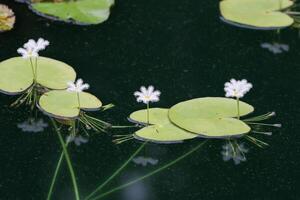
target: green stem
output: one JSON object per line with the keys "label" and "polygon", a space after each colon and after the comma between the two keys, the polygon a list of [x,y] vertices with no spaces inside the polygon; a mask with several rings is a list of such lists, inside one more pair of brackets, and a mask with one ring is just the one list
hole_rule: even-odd
{"label": "green stem", "polygon": [[70,157],[67,150],[66,146],[62,137],[55,121],[51,118],[52,123],[55,129],[58,136],[60,142],[63,149],[63,151],[70,173],[74,189],[75,195],[76,200],[80,200],[78,188],[74,171],[72,165]]}
{"label": "green stem", "polygon": [[30,58],[30,62],[32,70],[33,78],[34,84],[36,82],[35,75],[34,67],[33,63],[32,58]]}
{"label": "green stem", "polygon": [[[54,187],[57,177],[62,161],[64,156],[64,153],[63,150],[61,154],[55,170],[54,175],[52,179],[49,191],[47,196],[47,200],[50,200],[51,198],[51,196],[53,192]],[[67,142],[66,146],[66,148],[68,144]]]}
{"label": "green stem", "polygon": [[78,108],[80,108],[80,101],[79,92],[75,92],[77,93],[78,104]]}
{"label": "green stem", "polygon": [[208,140],[206,140],[204,141],[192,149],[176,159],[170,162],[155,170],[143,176],[129,182],[119,186],[112,189],[107,192],[103,193],[100,195],[90,200],[97,200],[102,198],[114,192],[122,189],[132,185],[138,182],[154,175],[168,168],[173,165],[182,160],[193,153],[205,144]]}
{"label": "green stem", "polygon": [[147,104],[147,127],[149,124],[149,101]]}
{"label": "green stem", "polygon": [[87,200],[89,199],[93,196],[105,186],[114,178],[125,168],[138,153],[144,148],[147,143],[148,142],[144,142],[129,158],[121,167],[117,170],[104,182],[91,193],[83,200]]}
{"label": "green stem", "polygon": [[240,119],[240,111],[239,102],[239,98],[237,96],[237,109],[238,119]]}

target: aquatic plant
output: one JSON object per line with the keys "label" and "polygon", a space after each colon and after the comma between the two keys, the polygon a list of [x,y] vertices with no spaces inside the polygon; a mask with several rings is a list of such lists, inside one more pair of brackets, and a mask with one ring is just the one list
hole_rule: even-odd
{"label": "aquatic plant", "polygon": [[238,144],[239,143],[235,140],[232,142],[230,139],[226,144],[222,146],[223,150],[221,152],[222,157],[223,155],[223,160],[226,161],[228,161],[232,159],[236,165],[241,164],[239,163],[244,162],[246,161],[246,157],[245,154],[248,153],[249,150],[245,147],[244,143]]}
{"label": "aquatic plant", "polygon": [[65,89],[68,87],[67,82],[71,80],[75,80],[76,74],[73,68],[67,64],[51,58],[41,57],[39,55],[39,51],[44,50],[49,43],[49,42],[41,38],[37,42],[31,39],[20,48],[17,50],[23,57],[14,57],[0,62],[0,71],[2,76],[0,80],[0,92],[10,95],[21,95],[11,106],[19,106],[24,103],[31,106],[33,110],[40,95],[49,90],[54,89]]}
{"label": "aquatic plant", "polygon": [[289,45],[285,44],[280,44],[282,43],[273,42],[275,43],[262,43],[260,46],[263,48],[268,50],[274,54],[278,54],[286,52],[290,51],[289,50]]}
{"label": "aquatic plant", "polygon": [[17,126],[19,128],[24,132],[32,132],[34,133],[41,132],[45,131],[43,130],[48,127],[48,123],[44,122],[44,120],[42,119],[29,118],[29,119],[21,123],[18,123]]}
{"label": "aquatic plant", "polygon": [[137,98],[137,102],[142,102],[147,105],[147,122],[149,125],[149,106],[150,102],[157,102],[159,101],[159,97],[161,93],[159,90],[157,90],[155,91],[153,86],[149,86],[146,90],[146,87],[144,86],[142,86],[139,91],[134,92],[134,96],[138,97]]}
{"label": "aquatic plant", "polygon": [[105,21],[109,18],[110,14],[110,9],[114,4],[114,0],[79,0],[73,1],[61,0],[59,1],[35,1],[29,2],[29,8],[34,12],[40,16],[54,20],[62,21],[75,24],[82,25],[99,24]]}
{"label": "aquatic plant", "polygon": [[294,5],[294,2],[290,0],[222,0],[220,3],[220,11],[222,16],[222,20],[230,24],[246,28],[261,29],[267,29],[267,30],[284,28],[290,26],[294,23],[294,19],[290,16],[296,13],[285,11]]}
{"label": "aquatic plant", "polygon": [[15,16],[13,11],[8,7],[6,5],[0,4],[0,32],[8,31],[10,30],[14,27],[15,21]]}

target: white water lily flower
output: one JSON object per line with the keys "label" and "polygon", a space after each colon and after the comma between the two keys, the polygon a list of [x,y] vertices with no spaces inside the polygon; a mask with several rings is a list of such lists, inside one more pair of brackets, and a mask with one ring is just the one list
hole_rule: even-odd
{"label": "white water lily flower", "polygon": [[249,150],[245,147],[243,143],[241,144],[236,144],[238,145],[237,147],[233,147],[232,144],[228,143],[227,143],[222,147],[223,149],[221,152],[222,157],[223,155],[223,160],[226,161],[228,161],[232,159],[236,165],[240,164],[242,162],[246,161],[245,153],[248,153]]}
{"label": "white water lily flower", "polygon": [[224,91],[226,92],[225,96],[228,97],[232,97],[241,98],[253,87],[251,83],[248,83],[246,79],[240,80],[231,79],[230,82],[226,82],[225,84]]}
{"label": "white water lily flower", "polygon": [[39,38],[37,42],[36,41],[32,39],[28,40],[28,42],[23,45],[23,48],[20,48],[16,51],[20,54],[21,54],[24,59],[31,58],[35,58],[39,56],[38,52],[41,50],[43,50],[49,45],[49,41],[42,39],[44,38]]}
{"label": "white water lily flower", "polygon": [[146,89],[145,85],[140,88],[140,91],[136,91],[133,95],[137,97],[137,102],[144,102],[142,103],[148,104],[150,102],[157,102],[159,101],[159,97],[161,93],[159,90],[154,90],[154,87],[152,86],[150,86]]}
{"label": "white water lily flower", "polygon": [[77,92],[79,93],[83,91],[84,90],[90,89],[89,88],[89,84],[85,83],[84,84],[82,79],[79,79],[74,83],[70,81],[66,84],[68,85],[67,91],[72,92]]}

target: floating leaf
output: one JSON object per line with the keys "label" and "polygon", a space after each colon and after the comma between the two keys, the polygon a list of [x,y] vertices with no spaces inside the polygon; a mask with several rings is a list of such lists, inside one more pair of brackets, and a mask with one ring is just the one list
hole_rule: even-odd
{"label": "floating leaf", "polygon": [[103,22],[107,20],[110,14],[110,7],[114,4],[114,0],[75,0],[77,1],[49,2],[32,3],[31,8],[39,14],[46,17],[53,19],[61,20],[67,22],[73,22],[79,24],[98,24]]}
{"label": "floating leaf", "polygon": [[5,5],[1,4],[0,5],[0,32],[5,31],[11,30],[13,28],[15,21],[15,19],[14,12]]}
{"label": "floating leaf", "polygon": [[[30,87],[33,83],[33,74],[31,65],[29,59],[24,59],[20,57],[13,58],[0,62],[0,71],[1,75],[0,84],[0,91],[4,93],[13,95],[18,94],[23,92]],[[67,81],[74,81],[76,77],[76,73],[72,67],[60,61],[55,60],[50,58],[39,57],[37,63],[37,83],[47,88],[52,89],[63,89],[67,88]]]}
{"label": "floating leaf", "polygon": [[[237,136],[247,133],[251,130],[250,127],[243,122],[237,119],[232,118],[237,116],[237,104],[236,100],[227,98],[215,97],[207,97],[205,98],[199,98],[186,101],[179,103],[172,107],[169,111],[169,117],[172,122],[178,126],[186,130],[200,135],[205,137],[222,138],[222,137]],[[254,108],[250,105],[240,101],[240,115],[242,116],[253,112]]]}
{"label": "floating leaf", "polygon": [[269,29],[276,29],[286,27],[292,25],[294,21],[290,16],[280,11],[294,5],[293,1],[289,0],[224,0],[220,2],[220,7],[221,15],[223,16],[224,20],[232,24],[236,24],[237,26],[241,26],[250,28]]}
{"label": "floating leaf", "polygon": [[39,101],[39,106],[42,111],[46,113],[46,114],[59,119],[66,119],[75,118],[79,116],[80,112],[80,110],[90,111],[99,110],[102,105],[101,101],[98,98],[91,94],[84,92],[79,93],[79,98],[80,102],[78,102],[77,93],[73,92],[69,92],[65,90],[53,90],[42,95]]}
{"label": "floating leaf", "polygon": [[198,137],[198,135],[194,134],[191,133],[180,128],[176,126],[171,123],[166,123],[168,124],[158,125],[153,125],[146,127],[143,128],[136,132],[135,131],[134,137],[139,140],[145,141],[149,141],[157,143],[177,143],[182,142],[185,140],[192,139]]}
{"label": "floating leaf", "polygon": [[[170,123],[168,116],[169,109],[161,108],[150,108],[149,111],[149,124],[165,124]],[[147,109],[143,109],[145,110],[140,110],[132,113],[129,117],[130,121],[131,121],[142,124],[147,124]]]}

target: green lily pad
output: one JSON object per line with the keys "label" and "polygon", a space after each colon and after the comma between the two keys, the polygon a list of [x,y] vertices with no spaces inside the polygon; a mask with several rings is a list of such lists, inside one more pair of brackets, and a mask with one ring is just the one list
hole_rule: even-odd
{"label": "green lily pad", "polygon": [[251,128],[246,124],[242,121],[237,119],[231,118],[210,118],[204,119],[206,118],[191,119],[187,118],[189,119],[184,119],[179,121],[173,122],[177,125],[182,128],[193,133],[195,133],[203,137],[208,138],[216,138],[237,137],[247,133],[250,132]]}
{"label": "green lily pad", "polygon": [[[186,101],[179,103],[172,107],[169,111],[169,117],[171,121],[178,126],[186,130],[200,135],[204,137],[220,138],[232,136],[239,136],[243,134],[247,133],[251,130],[250,127],[243,122],[237,119],[232,118],[237,116],[237,104],[236,100],[227,98],[215,97],[206,97],[204,98],[199,98]],[[246,103],[240,101],[240,115],[243,116],[253,112],[254,108],[250,105]]]}
{"label": "green lily pad", "polygon": [[90,111],[99,110],[102,105],[101,101],[96,97],[93,95],[89,93],[83,92],[79,93],[80,105],[79,104],[77,96],[77,93],[73,92],[69,92],[65,90],[54,90],[44,94],[40,97],[39,104],[39,108],[46,114],[59,119],[69,119],[78,117],[80,113],[80,110]]}
{"label": "green lily pad", "polygon": [[[0,62],[0,71],[1,75],[0,84],[0,91],[7,94],[13,95],[18,94],[23,92],[30,87],[33,83],[33,75],[31,65],[29,59],[24,59],[20,57],[13,58]],[[68,87],[67,84],[68,81],[74,81],[76,77],[76,73],[72,67],[60,61],[55,60],[50,58],[40,57],[38,58],[37,77],[37,83],[47,88],[52,89],[65,89]]]}
{"label": "green lily pad", "polygon": [[31,7],[32,9],[43,16],[52,18],[60,20],[67,22],[74,22],[80,24],[98,24],[103,22],[107,20],[110,14],[110,7],[114,4],[114,0],[78,0],[74,1],[50,2],[31,3]]}
{"label": "green lily pad", "polygon": [[14,26],[15,21],[15,17],[14,12],[5,5],[1,4],[0,5],[0,32],[11,30]]}
{"label": "green lily pad", "polygon": [[143,128],[136,132],[135,131],[134,137],[139,140],[146,141],[150,141],[156,143],[179,143],[184,141],[185,140],[192,139],[198,137],[196,134],[193,134],[180,128],[176,126],[171,123],[166,123],[168,124],[158,125],[153,125],[146,127]]}
{"label": "green lily pad", "polygon": [[[237,117],[237,102],[235,99],[219,97],[206,97],[202,98],[198,98],[182,102],[177,104],[172,107],[169,112],[169,116],[171,120],[176,117],[185,118],[209,118],[232,117]],[[246,115],[254,111],[254,108],[250,105],[241,101],[240,102],[240,116]]]}
{"label": "green lily pad", "polygon": [[[170,123],[168,116],[169,109],[161,108],[150,108],[149,111],[149,124],[154,124],[159,125],[157,124],[163,125],[161,124],[166,124]],[[147,124],[147,109],[142,110],[136,111],[131,114],[130,113],[129,119],[130,121],[142,124]]]}
{"label": "green lily pad", "polygon": [[221,14],[225,20],[231,23],[235,23],[243,25],[247,27],[251,28],[276,29],[286,27],[292,25],[294,21],[290,16],[280,11],[294,5],[293,1],[289,0],[222,0],[220,3],[220,8]]}

